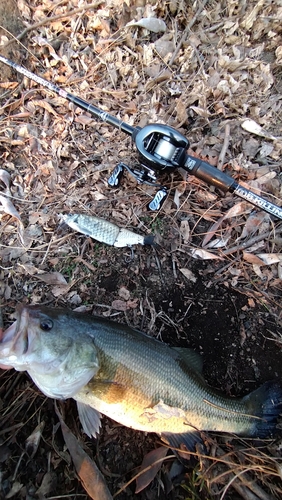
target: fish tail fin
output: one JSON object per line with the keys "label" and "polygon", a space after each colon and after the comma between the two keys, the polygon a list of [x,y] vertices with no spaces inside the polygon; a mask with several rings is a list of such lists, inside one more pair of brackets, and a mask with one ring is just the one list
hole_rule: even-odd
{"label": "fish tail fin", "polygon": [[279,416],[282,412],[282,388],[280,384],[276,382],[267,382],[261,386],[261,387],[244,397],[243,399],[246,403],[250,414],[255,416],[252,436],[262,438],[270,437],[276,433],[277,429],[277,424]]}

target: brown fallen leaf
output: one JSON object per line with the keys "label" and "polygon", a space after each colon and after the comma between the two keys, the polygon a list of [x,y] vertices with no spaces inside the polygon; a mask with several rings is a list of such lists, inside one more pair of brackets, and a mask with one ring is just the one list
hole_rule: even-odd
{"label": "brown fallen leaf", "polygon": [[149,17],[151,18],[143,18],[138,21],[131,21],[124,27],[140,27],[146,29],[155,33],[164,32],[166,31],[166,26],[165,22],[161,19],[158,19],[154,17]]}
{"label": "brown fallen leaf", "polygon": [[0,194],[0,203],[2,204],[4,212],[9,215],[16,218],[18,222],[18,234],[21,241],[24,246],[25,246],[24,235],[24,226],[21,219],[20,215],[9,198]]}
{"label": "brown fallen leaf", "polygon": [[96,465],[80,446],[76,438],[64,422],[55,401],[55,410],[60,422],[63,435],[66,445],[69,451],[77,473],[85,490],[92,500],[114,500],[101,473]]}
{"label": "brown fallen leaf", "polygon": [[44,420],[37,425],[37,426],[26,440],[25,443],[25,448],[26,452],[30,458],[34,457],[38,449],[45,424]]}
{"label": "brown fallen leaf", "polygon": [[138,476],[136,480],[136,486],[135,495],[141,491],[149,485],[155,477],[161,467],[163,463],[161,459],[166,457],[168,451],[168,447],[162,446],[155,449],[145,455],[143,459],[142,463],[140,467],[139,474],[144,470],[144,473]]}
{"label": "brown fallen leaf", "polygon": [[4,184],[6,188],[4,192],[5,192],[5,194],[9,195],[11,194],[10,189],[11,180],[11,176],[8,171],[4,170],[5,169],[0,169],[0,181]]}
{"label": "brown fallen leaf", "polygon": [[199,248],[197,249],[192,249],[191,251],[191,255],[192,257],[197,259],[198,258],[204,260],[216,259],[223,260],[221,256],[217,255],[214,254],[203,249],[199,249]]}
{"label": "brown fallen leaf", "polygon": [[42,483],[36,492],[36,496],[41,500],[45,500],[46,499],[46,495],[48,495],[53,491],[55,491],[57,483],[57,478],[56,474],[52,471],[46,473],[43,477]]}
{"label": "brown fallen leaf", "polygon": [[24,486],[23,484],[17,481],[15,481],[12,486],[12,487],[9,492],[5,495],[5,499],[9,499],[16,496],[22,489]]}
{"label": "brown fallen leaf", "polygon": [[0,203],[2,204],[4,212],[9,215],[16,218],[22,226],[22,223],[20,215],[10,199],[0,194]]}
{"label": "brown fallen leaf", "polygon": [[217,230],[221,227],[221,225],[226,219],[238,216],[239,215],[244,214],[246,209],[246,203],[244,202],[239,202],[233,206],[221,217],[214,223],[212,225],[205,236],[202,243],[202,246],[205,247],[215,234]]}
{"label": "brown fallen leaf", "polygon": [[46,273],[35,275],[35,277],[41,281],[42,281],[49,285],[63,286],[68,284],[66,280],[62,274],[60,272],[54,271],[55,272]]}
{"label": "brown fallen leaf", "polygon": [[266,265],[270,265],[282,262],[282,254],[280,253],[259,253],[258,256],[263,262]]}
{"label": "brown fallen leaf", "polygon": [[272,140],[277,140],[277,138],[261,127],[258,123],[251,119],[246,119],[241,125],[243,129],[249,132],[259,136],[262,137]]}
{"label": "brown fallen leaf", "polygon": [[118,293],[119,297],[125,301],[128,301],[130,297],[130,291],[123,286],[119,289]]}
{"label": "brown fallen leaf", "polygon": [[190,233],[190,228],[188,220],[182,220],[180,224],[179,231],[183,239],[184,244],[188,244],[191,238]]}
{"label": "brown fallen leaf", "polygon": [[111,306],[115,309],[119,311],[126,311],[128,308],[127,302],[122,300],[117,299],[113,301],[112,300]]}
{"label": "brown fallen leaf", "polygon": [[193,272],[190,270],[186,268],[181,268],[179,269],[182,274],[189,280],[195,283],[197,280],[197,279]]}
{"label": "brown fallen leaf", "polygon": [[243,259],[249,263],[254,264],[260,266],[264,265],[264,263],[258,256],[248,252],[243,252]]}

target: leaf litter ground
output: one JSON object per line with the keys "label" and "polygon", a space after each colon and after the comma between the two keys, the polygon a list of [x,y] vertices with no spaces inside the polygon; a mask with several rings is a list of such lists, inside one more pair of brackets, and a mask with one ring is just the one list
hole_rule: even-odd
{"label": "leaf litter ground", "polygon": [[[146,208],[155,190],[137,183],[126,174],[118,190],[110,190],[106,181],[118,161],[136,164],[136,155],[129,138],[54,95],[1,66],[1,135],[0,290],[5,328],[11,321],[17,302],[58,305],[90,311],[132,325],[172,345],[193,347],[203,355],[206,381],[230,395],[243,395],[265,381],[281,377],[281,241],[281,223],[230,194],[224,196],[192,177],[184,178],[181,172],[160,179],[169,190],[170,196],[159,213],[149,213]],[[87,2],[22,1],[0,6],[1,30],[1,53],[129,123],[142,126],[150,122],[161,122],[176,128],[189,139],[192,154],[202,157],[281,206],[281,73],[282,51],[281,26],[282,6],[262,0],[258,2],[182,2],[104,1],[86,8]],[[23,373],[1,372],[0,402],[1,406],[1,498],[87,498],[64,443],[53,402],[43,396]],[[121,499],[190,498],[281,498],[281,445],[279,440],[254,446],[249,441],[214,436],[209,458],[203,458],[182,470],[171,458],[166,461],[150,486],[136,495],[133,482],[116,497]],[[66,422],[88,455],[100,468],[113,495],[135,475],[145,455],[159,445],[157,437],[126,429],[107,419],[103,419],[103,428],[97,443],[82,434],[74,404],[69,400],[61,407]],[[59,226],[59,213],[80,212],[100,216],[143,234],[155,233],[158,246],[121,249],[109,247]],[[153,32],[131,24],[141,19],[160,30],[166,23],[166,31]],[[241,127],[246,119],[252,119],[250,131]],[[22,45],[10,42],[12,35],[20,37]]]}

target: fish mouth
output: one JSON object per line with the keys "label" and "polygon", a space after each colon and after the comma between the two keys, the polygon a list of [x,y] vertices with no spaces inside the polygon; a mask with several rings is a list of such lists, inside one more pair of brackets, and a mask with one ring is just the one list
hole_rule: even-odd
{"label": "fish mouth", "polygon": [[23,359],[22,357],[27,353],[28,347],[28,326],[29,314],[28,309],[22,305],[18,305],[16,312],[16,321],[9,327],[5,331],[0,334],[0,367],[6,369],[14,367],[18,368],[18,361],[22,365]]}

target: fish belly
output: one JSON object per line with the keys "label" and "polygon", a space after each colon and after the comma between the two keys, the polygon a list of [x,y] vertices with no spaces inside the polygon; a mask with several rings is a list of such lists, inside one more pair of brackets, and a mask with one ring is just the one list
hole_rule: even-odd
{"label": "fish belly", "polygon": [[108,403],[102,400],[93,394],[83,390],[76,395],[74,399],[78,402],[84,403],[94,408],[102,414],[125,426],[139,431],[161,433],[167,432],[172,433],[184,433],[195,429],[189,425],[184,411],[178,408],[172,408],[165,404],[161,401],[157,404],[153,406],[149,406],[143,405],[135,399],[131,402],[126,401],[122,401],[114,403]]}

